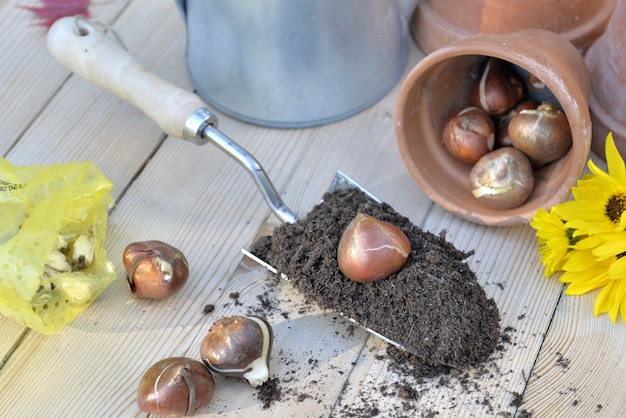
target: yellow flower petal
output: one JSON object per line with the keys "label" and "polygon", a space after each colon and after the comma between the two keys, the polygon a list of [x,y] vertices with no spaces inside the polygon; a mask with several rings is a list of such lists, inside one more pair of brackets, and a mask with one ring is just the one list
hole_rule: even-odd
{"label": "yellow flower petal", "polygon": [[626,166],[623,159],[620,155],[614,142],[612,132],[607,135],[605,146],[606,162],[607,160],[608,170],[611,176],[621,183],[626,184]]}
{"label": "yellow flower petal", "polygon": [[[626,280],[620,280],[618,281],[611,281],[604,286],[598,295],[594,304],[594,313],[596,316],[602,313],[608,312],[610,317],[613,322],[616,322],[620,309],[625,305],[626,293]],[[624,312],[622,309],[622,317],[624,317]]]}
{"label": "yellow flower petal", "polygon": [[563,270],[570,272],[583,272],[587,270],[592,269],[597,264],[596,259],[591,251],[575,251],[571,253],[565,263],[564,262]]}
{"label": "yellow flower petal", "polygon": [[615,282],[614,281],[613,290],[610,295],[610,299],[609,314],[613,322],[616,322],[618,314],[624,298],[626,297],[626,283],[622,280],[619,281]]}
{"label": "yellow flower petal", "polygon": [[597,179],[599,178],[599,181],[605,181],[609,183],[613,183],[613,179],[610,174],[601,169],[591,160],[588,161],[588,167],[591,172],[593,177],[588,178],[583,180],[578,183],[579,184],[586,182],[592,183],[598,181]]}
{"label": "yellow flower petal", "polygon": [[620,305],[620,310],[622,318],[622,319],[626,324],[626,297],[622,297],[622,299]]}
{"label": "yellow flower petal", "polygon": [[592,250],[605,242],[602,235],[593,235],[584,237],[574,244],[572,248],[576,250]]}
{"label": "yellow flower petal", "polygon": [[613,282],[611,282],[604,286],[598,294],[594,303],[594,315],[598,316],[599,314],[604,313],[609,311],[609,298],[611,293]]}
{"label": "yellow flower petal", "polygon": [[567,295],[581,295],[606,285],[610,281],[608,278],[608,274],[600,275],[593,275],[591,274],[580,277],[582,275],[569,272],[565,272],[561,277],[561,281],[568,284],[568,285],[564,293]]}
{"label": "yellow flower petal", "polygon": [[614,280],[622,280],[626,279],[626,258],[622,257],[614,261],[610,266],[608,270],[608,275],[609,279]]}
{"label": "yellow flower petal", "polygon": [[592,250],[593,255],[599,260],[604,260],[608,258],[613,258],[626,251],[626,238],[624,239],[615,239],[607,240]]}

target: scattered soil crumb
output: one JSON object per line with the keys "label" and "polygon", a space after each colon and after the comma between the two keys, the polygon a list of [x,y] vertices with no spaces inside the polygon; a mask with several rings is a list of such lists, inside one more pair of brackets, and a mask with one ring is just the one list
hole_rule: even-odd
{"label": "scattered soil crumb", "polygon": [[242,304],[239,300],[240,295],[239,292],[232,292],[229,294],[229,298],[234,300],[235,302],[235,306],[241,306]]}
{"label": "scattered soil crumb", "polygon": [[521,406],[523,398],[522,399],[522,394],[521,394],[517,392],[512,392],[513,398],[510,404],[510,406],[514,407],[518,407]]}
{"label": "scattered soil crumb", "polygon": [[280,385],[280,381],[276,376],[257,388],[257,396],[263,403],[263,409],[267,409],[271,406],[274,401],[280,401],[282,397],[282,391]]}
{"label": "scattered soil crumb", "polygon": [[215,308],[216,307],[212,304],[208,304],[204,306],[203,310],[203,314],[208,314],[213,312]]}
{"label": "scattered soil crumb", "polygon": [[[513,343],[512,342],[512,336],[516,331],[516,329],[512,327],[508,326],[503,329],[503,330],[500,336],[501,342],[507,344]],[[503,349],[501,345],[500,344],[497,348],[499,350]]]}
{"label": "scattered soil crumb", "polygon": [[[471,253],[459,251],[445,239],[445,232],[438,236],[423,231],[388,205],[376,203],[357,190],[349,189],[325,194],[323,203],[316,206],[306,217],[293,224],[284,224],[274,230],[272,236],[261,239],[254,245],[253,252],[285,274],[307,300],[313,301],[323,308],[339,312],[403,345],[421,359],[422,366],[428,373],[453,368],[465,368],[475,366],[486,360],[495,349],[500,339],[499,312],[493,299],[489,299],[465,260]],[[340,238],[344,230],[359,211],[398,226],[410,239],[412,251],[407,262],[399,272],[385,279],[366,283],[357,283],[346,278],[338,269],[336,254]]]}
{"label": "scattered soil crumb", "polygon": [[570,364],[570,360],[569,359],[564,357],[560,352],[557,352],[556,355],[557,356],[556,363],[559,366],[565,369],[569,369]]}

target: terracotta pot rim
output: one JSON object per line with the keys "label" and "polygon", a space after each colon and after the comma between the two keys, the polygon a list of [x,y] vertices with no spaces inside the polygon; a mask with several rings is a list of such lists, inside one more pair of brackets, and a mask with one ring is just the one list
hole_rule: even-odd
{"label": "terracotta pot rim", "polygon": [[[604,8],[585,24],[560,33],[558,33],[580,48],[587,49],[602,32],[606,26],[612,14],[617,0],[608,7]],[[593,38],[591,39],[585,39],[587,38]]]}

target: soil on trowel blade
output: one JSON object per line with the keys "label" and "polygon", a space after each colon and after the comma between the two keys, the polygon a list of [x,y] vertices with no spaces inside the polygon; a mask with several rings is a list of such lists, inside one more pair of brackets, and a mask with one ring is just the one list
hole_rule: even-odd
{"label": "soil on trowel blade", "polygon": [[[259,239],[252,251],[287,276],[305,297],[323,308],[336,311],[404,346],[428,367],[446,366],[459,369],[474,366],[486,360],[496,347],[500,337],[499,312],[494,301],[486,296],[475,275],[464,261],[471,254],[460,251],[445,239],[445,233],[438,236],[422,230],[385,203],[378,204],[356,189],[326,193],[322,201],[306,217],[293,224],[284,224],[274,230],[272,236]],[[409,237],[412,251],[406,264],[399,272],[385,279],[361,284],[350,280],[339,271],[336,256],[339,242],[344,230],[359,211],[398,226]]]}

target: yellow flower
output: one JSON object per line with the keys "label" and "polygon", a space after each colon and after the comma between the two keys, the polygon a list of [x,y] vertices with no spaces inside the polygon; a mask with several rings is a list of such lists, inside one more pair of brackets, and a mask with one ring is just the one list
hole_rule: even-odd
{"label": "yellow flower", "polygon": [[544,273],[547,278],[557,271],[561,270],[569,250],[571,239],[571,231],[568,231],[562,219],[557,216],[553,211],[549,212],[543,209],[539,209],[538,211],[530,222],[530,226],[537,230],[536,234],[539,246],[539,253],[541,256],[541,261],[545,268]]}
{"label": "yellow flower", "polygon": [[580,295],[601,287],[594,305],[594,314],[608,313],[614,323],[620,313],[626,323],[626,166],[615,145],[611,133],[606,139],[606,154],[608,173],[602,170],[589,159],[588,166],[591,173],[584,176],[572,190],[573,200],[556,205],[549,212],[540,208],[529,224],[535,229],[542,263],[545,267],[545,275],[549,276],[558,271],[564,271],[559,280],[567,284],[565,295]]}
{"label": "yellow flower", "polygon": [[625,165],[614,143],[612,135],[608,134],[606,142],[606,154],[608,169],[608,173],[604,172],[589,159],[588,166],[591,174],[578,181],[577,186],[572,188],[573,200],[556,205],[552,210],[562,219],[566,220],[566,227],[575,230],[574,236],[595,234],[604,232],[624,230],[626,226],[626,170]]}

